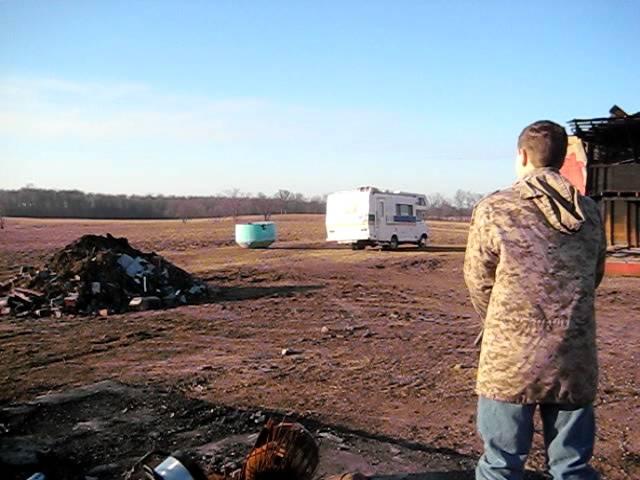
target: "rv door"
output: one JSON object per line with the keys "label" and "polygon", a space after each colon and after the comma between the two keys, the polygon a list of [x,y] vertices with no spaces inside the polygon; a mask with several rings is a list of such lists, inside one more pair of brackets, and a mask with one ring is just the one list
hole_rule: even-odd
{"label": "rv door", "polygon": [[385,213],[384,208],[384,201],[379,199],[376,217],[376,226],[384,225],[384,217]]}

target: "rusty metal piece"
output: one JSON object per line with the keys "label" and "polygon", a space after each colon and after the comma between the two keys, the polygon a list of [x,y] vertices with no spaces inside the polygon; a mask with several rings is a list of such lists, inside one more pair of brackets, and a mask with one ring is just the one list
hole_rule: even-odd
{"label": "rusty metal piece", "polygon": [[609,276],[631,276],[640,277],[640,261],[624,261],[624,259],[607,259],[605,266],[605,274]]}
{"label": "rusty metal piece", "polygon": [[274,479],[285,480],[311,480],[317,468],[319,461],[319,449],[314,437],[299,423],[276,423],[270,419],[265,426],[259,436],[254,447],[248,455],[242,470],[241,476],[242,480],[270,480]]}

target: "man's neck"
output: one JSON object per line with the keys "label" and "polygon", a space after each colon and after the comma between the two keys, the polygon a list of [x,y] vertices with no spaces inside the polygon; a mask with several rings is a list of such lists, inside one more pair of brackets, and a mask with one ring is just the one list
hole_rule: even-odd
{"label": "man's neck", "polygon": [[548,172],[552,172],[559,173],[559,168],[555,167],[532,167],[534,168],[529,168],[521,172],[518,179],[523,179],[531,176]]}

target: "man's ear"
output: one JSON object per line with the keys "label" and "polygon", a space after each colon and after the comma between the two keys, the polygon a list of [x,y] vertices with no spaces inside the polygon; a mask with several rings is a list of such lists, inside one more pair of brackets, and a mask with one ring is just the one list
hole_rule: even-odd
{"label": "man's ear", "polygon": [[528,155],[526,150],[522,148],[518,148],[518,157],[519,161],[523,168],[527,166],[529,162]]}

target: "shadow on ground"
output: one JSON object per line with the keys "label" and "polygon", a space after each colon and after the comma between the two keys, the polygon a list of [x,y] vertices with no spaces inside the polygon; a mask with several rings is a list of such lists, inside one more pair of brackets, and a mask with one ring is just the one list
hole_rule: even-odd
{"label": "shadow on ground", "polygon": [[417,252],[427,253],[442,252],[465,252],[466,248],[464,245],[430,245],[424,248],[414,247],[401,247],[396,250],[389,250],[390,253]]}
{"label": "shadow on ground", "polygon": [[468,470],[464,471],[434,472],[428,472],[404,474],[378,475],[371,476],[371,480],[475,480],[474,471],[472,470]]}
{"label": "shadow on ground", "polygon": [[[418,252],[422,253],[437,252],[464,252],[467,248],[463,245],[429,245],[423,248],[415,246],[407,246],[403,245],[395,250],[390,250],[379,247],[370,247],[360,251],[373,251],[399,253]],[[280,244],[272,245],[268,250],[316,250],[320,251],[325,250],[351,250],[351,245],[344,245],[328,243],[292,243],[290,244]]]}
{"label": "shadow on ground", "polygon": [[324,285],[280,285],[276,286],[261,286],[239,287],[235,286],[223,287],[218,287],[218,291],[215,300],[234,301],[257,299],[265,297],[286,297],[301,293],[307,293],[324,288]]}
{"label": "shadow on ground", "polygon": [[[372,480],[475,480],[475,473],[473,469],[463,471],[430,472],[402,474],[378,475],[374,475],[369,478]],[[545,480],[549,477],[531,471],[527,471],[524,476],[524,480]]]}
{"label": "shadow on ground", "polygon": [[348,245],[344,245],[327,243],[284,243],[282,244],[276,244],[269,247],[269,250],[349,250],[352,248]]}

